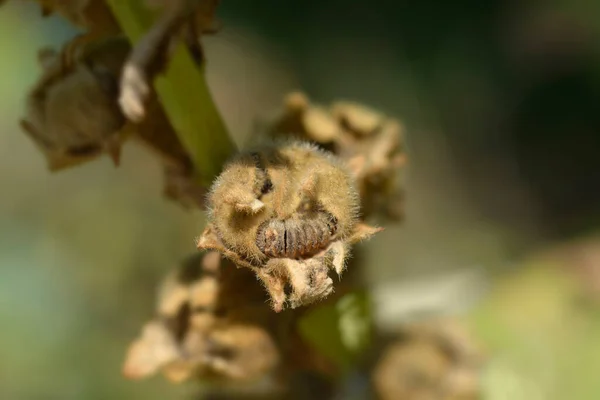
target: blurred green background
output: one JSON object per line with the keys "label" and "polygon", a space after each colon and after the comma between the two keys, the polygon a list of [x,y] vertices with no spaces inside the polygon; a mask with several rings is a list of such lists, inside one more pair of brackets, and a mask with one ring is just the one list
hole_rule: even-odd
{"label": "blurred green background", "polygon": [[[451,277],[455,271],[473,270],[482,277],[466,288],[478,292],[485,281],[492,286],[464,315],[493,355],[485,377],[487,399],[600,399],[600,238],[594,237],[600,223],[600,3],[591,1],[377,1],[305,0],[301,2],[266,0],[255,2],[224,1],[219,12],[225,28],[218,35],[206,39],[209,81],[214,97],[237,141],[242,143],[255,117],[277,109],[285,92],[300,87],[319,103],[344,98],[365,102],[401,119],[408,127],[409,156],[407,219],[403,226],[391,227],[370,243],[370,278],[375,286],[384,280],[407,284],[420,277]],[[153,308],[155,286],[172,265],[194,249],[194,238],[203,228],[202,214],[186,212],[161,197],[162,174],[154,158],[133,144],[126,145],[121,168],[115,169],[106,158],[62,173],[50,174],[35,146],[18,129],[25,94],[39,73],[35,55],[41,46],[58,45],[77,32],[58,18],[41,19],[36,4],[14,0],[0,9],[0,82],[0,321],[0,399],[178,398],[192,388],[170,386],[158,378],[140,383],[124,381],[119,372],[125,349]],[[439,290],[432,280],[422,288],[425,294]]]}

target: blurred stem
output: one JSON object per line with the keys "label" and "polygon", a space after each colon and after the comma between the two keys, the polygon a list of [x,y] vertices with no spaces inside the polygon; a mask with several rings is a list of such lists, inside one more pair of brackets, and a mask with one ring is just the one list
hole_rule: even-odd
{"label": "blurred stem", "polygon": [[[155,87],[163,107],[176,133],[192,159],[201,184],[208,187],[214,178],[220,173],[223,163],[237,150],[213,101],[205,80],[204,65],[198,66],[194,61],[184,45],[179,45],[170,57],[168,67],[164,74],[156,79]],[[130,41],[134,44],[151,28],[156,18],[156,14],[147,9],[142,0],[106,0],[112,11]]]}

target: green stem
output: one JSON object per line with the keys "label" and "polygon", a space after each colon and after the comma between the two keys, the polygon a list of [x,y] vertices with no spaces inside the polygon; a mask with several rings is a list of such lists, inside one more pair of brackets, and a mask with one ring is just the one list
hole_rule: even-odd
{"label": "green stem", "polygon": [[[210,185],[213,179],[219,174],[224,162],[237,150],[214,103],[205,79],[204,65],[198,67],[185,47],[181,45],[171,54],[166,72],[156,79],[155,87],[163,107],[175,131],[192,158],[201,183],[206,186]],[[124,32],[132,43],[136,43],[153,25],[157,16],[145,7],[142,0],[106,0]]]}

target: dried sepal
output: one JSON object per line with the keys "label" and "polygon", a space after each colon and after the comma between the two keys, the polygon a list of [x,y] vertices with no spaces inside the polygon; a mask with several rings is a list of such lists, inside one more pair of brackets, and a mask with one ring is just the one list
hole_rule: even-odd
{"label": "dried sepal", "polygon": [[181,357],[181,353],[172,334],[168,329],[167,326],[159,321],[151,321],[144,326],[140,337],[129,347],[123,369],[123,375],[129,379],[142,379],[155,373],[161,368],[163,368],[171,363],[175,362]]}
{"label": "dried sepal", "polygon": [[479,379],[484,360],[483,352],[477,343],[457,321],[445,319],[411,324],[404,327],[396,338],[384,347],[372,374],[373,387],[378,399],[383,400],[404,398],[408,399],[425,398],[456,399],[474,400],[480,398],[481,390]]}
{"label": "dried sepal", "polygon": [[77,165],[105,153],[111,157],[116,165],[119,161],[120,147],[126,135],[124,128],[125,120],[116,102],[120,70],[129,50],[127,42],[122,37],[115,37],[87,44],[76,52],[74,65],[64,65],[64,54],[47,48],[39,51],[39,60],[44,72],[27,97],[26,116],[21,122],[22,128],[46,156],[49,169],[54,171]]}
{"label": "dried sepal", "polygon": [[[273,309],[277,312],[281,311],[286,303],[293,309],[303,305],[310,304],[325,298],[334,291],[333,281],[328,272],[333,269],[339,276],[343,272],[346,253],[344,244],[340,241],[336,241],[320,253],[306,260],[299,260],[287,258],[274,258],[269,260],[264,267],[255,270],[259,278],[264,284],[271,297]],[[288,292],[285,287],[289,286]]]}
{"label": "dried sepal", "polygon": [[380,232],[385,229],[381,227],[374,227],[367,224],[363,222],[358,222],[355,227],[352,233],[348,238],[348,244],[355,244],[370,238],[375,234]]}
{"label": "dried sepal", "polygon": [[267,145],[257,150],[242,153],[227,165],[212,187],[209,197],[209,223],[197,243],[199,248],[219,251],[239,266],[252,269],[265,286],[271,297],[273,309],[280,312],[287,305],[294,308],[323,299],[333,291],[333,281],[327,274],[333,270],[339,275],[343,270],[349,244],[373,235],[377,230],[358,223],[359,200],[351,176],[333,156],[301,142],[278,145]]}
{"label": "dried sepal", "polygon": [[279,375],[277,369],[281,358],[280,339],[278,333],[286,331],[290,325],[290,318],[276,318],[265,303],[266,295],[250,271],[237,269],[217,252],[198,253],[185,260],[177,270],[169,274],[160,287],[155,317],[145,325],[139,338],[135,340],[128,351],[123,370],[125,376],[132,379],[140,379],[160,372],[170,381],[176,383],[195,378],[203,379],[213,383],[221,381],[230,383],[249,384]]}

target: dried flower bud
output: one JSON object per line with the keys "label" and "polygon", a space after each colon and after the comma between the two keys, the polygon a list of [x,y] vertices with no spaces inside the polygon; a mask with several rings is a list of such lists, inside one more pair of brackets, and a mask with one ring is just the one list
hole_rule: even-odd
{"label": "dried flower bud", "polygon": [[403,218],[404,204],[404,196],[400,174],[406,162],[403,139],[404,129],[398,121],[389,118],[375,110],[354,102],[342,101],[334,103],[329,109],[311,103],[306,95],[300,92],[292,92],[284,99],[284,110],[256,133],[270,138],[297,137],[313,142],[337,155],[348,165],[356,181],[362,204],[361,214],[366,218],[376,214],[383,214],[389,218],[396,220]]}
{"label": "dried flower bud", "polygon": [[288,138],[291,136],[296,138],[313,142],[323,145],[333,143],[342,133],[341,128],[333,115],[330,114],[326,108],[311,104],[308,98],[302,92],[292,92],[285,97],[284,102],[284,111],[266,128],[267,134],[270,138]]}
{"label": "dried flower bud", "polygon": [[120,70],[129,50],[128,43],[121,38],[112,38],[88,44],[80,49],[72,66],[64,66],[62,55],[48,49],[41,50],[39,56],[44,71],[41,77],[27,98],[27,117],[20,123],[25,131],[45,154],[49,167],[53,171],[72,166],[96,157],[106,151],[117,165],[123,136],[120,132],[125,122],[116,102]]}
{"label": "dried flower bud", "polygon": [[333,103],[332,110],[332,114],[342,123],[345,128],[358,135],[368,135],[372,134],[382,125],[385,120],[385,116],[377,111],[373,109],[358,103],[345,101]]}
{"label": "dried flower bud", "polygon": [[[48,48],[39,51],[39,60],[45,71],[27,98],[27,117],[20,123],[25,131],[45,154],[50,170],[55,171],[74,166],[93,159],[104,153],[109,154],[117,166],[121,147],[125,139],[131,136],[142,143],[156,155],[163,165],[165,180],[164,194],[170,199],[180,202],[185,208],[203,208],[206,189],[196,180],[192,162],[189,155],[177,136],[153,92],[149,102],[147,118],[136,124],[126,122],[118,104],[118,86],[122,66],[131,48],[126,38],[121,35],[91,42],[76,48],[69,41],[60,55]],[[71,52],[71,64],[65,61],[65,52]]]}
{"label": "dried flower bud", "polygon": [[291,320],[274,315],[265,303],[265,294],[250,271],[237,269],[217,252],[209,252],[194,255],[186,260],[181,267],[169,275],[161,287],[157,307],[157,316],[144,327],[141,336],[130,346],[123,370],[125,376],[132,379],[144,378],[160,371],[171,381],[179,382],[196,377],[214,382],[218,381],[237,382],[250,384],[277,375],[276,367],[281,357],[278,333],[282,333],[289,329]]}
{"label": "dried flower bud", "polygon": [[165,324],[158,321],[151,321],[144,326],[140,338],[135,341],[130,347],[128,351],[127,360],[123,368],[123,375],[130,379],[136,379],[154,374],[161,368],[174,362],[181,357],[181,353],[178,348],[174,337]]}
{"label": "dried flower bud", "polygon": [[[327,274],[332,268],[339,275],[343,271],[349,245],[375,233],[377,229],[358,223],[359,200],[351,177],[335,157],[306,144],[294,143],[280,146],[266,146],[257,151],[243,153],[227,165],[212,187],[208,200],[210,209],[208,225],[198,242],[198,248],[218,250],[237,264],[254,270],[269,292],[275,311],[282,310],[286,301],[293,308],[322,299],[333,291],[333,281]],[[286,285],[291,290],[286,293]]]}
{"label": "dried flower bud", "polygon": [[402,143],[403,129],[402,125],[395,120],[387,119],[376,130],[367,135],[358,136],[351,134],[347,134],[340,138],[336,145],[336,151],[339,156],[348,162],[356,179],[363,204],[363,215],[369,216],[382,211],[388,217],[397,220],[403,218],[404,202],[404,193],[401,184],[400,173],[405,165],[406,159]]}
{"label": "dried flower bud", "polygon": [[395,399],[455,399],[474,400],[480,397],[479,373],[483,362],[483,354],[480,348],[461,326],[456,321],[445,320],[409,325],[400,333],[400,337],[385,348],[373,372],[372,378],[375,391],[380,400]]}

